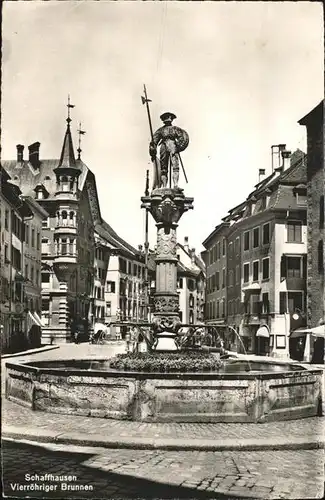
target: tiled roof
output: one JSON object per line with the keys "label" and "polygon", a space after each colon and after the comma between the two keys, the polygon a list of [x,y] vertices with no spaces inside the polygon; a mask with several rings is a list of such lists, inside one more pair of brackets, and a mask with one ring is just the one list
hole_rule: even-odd
{"label": "tiled roof", "polygon": [[[205,265],[202,259],[198,255],[194,254],[194,264],[201,270],[199,271],[205,272]],[[192,258],[192,254],[188,251],[186,249],[181,243],[177,243],[177,246],[181,248],[190,258]]]}
{"label": "tiled roof", "polygon": [[[55,195],[56,187],[56,176],[53,170],[59,166],[59,159],[46,159],[40,161],[39,168],[35,169],[29,161],[17,162],[17,160],[3,160],[2,165],[3,167],[11,177],[13,183],[19,186],[24,195],[29,196],[34,196],[34,189],[37,184],[43,184],[46,189],[50,194],[49,198]],[[87,166],[80,160],[76,160],[75,165],[81,172],[79,179],[79,189],[82,190],[89,170]]]}
{"label": "tiled roof", "polygon": [[103,220],[100,224],[96,224],[95,229],[98,233],[101,236],[107,241],[115,248],[120,249],[120,250],[129,254],[133,257],[139,258],[140,252],[120,237],[107,222]]}
{"label": "tiled roof", "polygon": [[270,200],[269,208],[277,209],[282,210],[296,209],[297,210],[302,209],[306,209],[306,205],[301,205],[297,203],[297,198],[294,192],[295,191],[293,186],[285,185],[280,185],[277,190],[273,200]]}
{"label": "tiled roof", "polygon": [[225,221],[221,223],[215,227],[215,228],[203,242],[203,246],[209,245],[209,241],[221,231],[225,228],[227,228],[229,227],[229,223],[227,222],[228,218],[226,217],[222,220]]}
{"label": "tiled roof", "polygon": [[177,265],[177,270],[179,273],[183,273],[193,275],[191,276],[197,277],[201,272],[201,270],[197,268],[189,268],[179,261]]}
{"label": "tiled roof", "polygon": [[77,169],[78,167],[75,160],[74,151],[69,122],[68,123],[68,124],[64,139],[61,155],[59,163],[58,168],[72,168]]}

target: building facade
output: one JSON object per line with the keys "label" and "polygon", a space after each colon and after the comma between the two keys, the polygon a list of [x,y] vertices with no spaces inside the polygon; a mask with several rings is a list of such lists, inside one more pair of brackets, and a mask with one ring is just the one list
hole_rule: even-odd
{"label": "building facade", "polygon": [[205,263],[206,269],[206,288],[205,311],[205,319],[207,323],[219,324],[221,326],[226,325],[227,311],[227,244],[228,239],[229,223],[222,222],[214,230],[206,239],[203,244],[206,250],[202,253],[202,257]]}
{"label": "building facade", "polygon": [[42,219],[47,216],[47,212],[40,207],[30,197],[23,197],[20,189],[12,183],[9,175],[1,166],[1,190],[0,199],[1,209],[0,213],[1,253],[0,269],[1,287],[0,291],[1,299],[0,303],[1,325],[1,345],[4,352],[11,352],[20,351],[26,348],[39,347],[41,343],[41,242]]}
{"label": "building facade", "polygon": [[177,292],[179,296],[179,313],[181,322],[185,324],[196,324],[204,321],[205,295],[205,268],[204,263],[200,257],[195,252],[195,248],[189,248],[188,237],[185,237],[184,244],[177,243],[176,248],[178,260],[177,273]]}
{"label": "building facade", "polygon": [[[312,329],[321,325],[325,325],[325,282],[324,278],[325,260],[324,241],[325,243],[325,228],[324,224],[325,214],[324,202],[325,186],[324,143],[324,129],[323,125],[324,115],[324,100],[298,122],[299,124],[305,126],[307,131],[307,248],[308,257],[307,264],[307,317],[308,327]],[[314,355],[318,356],[317,351],[323,355],[319,354],[319,360],[324,359],[324,338],[315,338],[307,335],[306,340],[309,345],[305,351],[309,361]]]}
{"label": "building facade", "polygon": [[320,322],[325,320],[325,295],[324,270],[325,266],[324,262],[325,258],[324,247],[325,236],[324,221],[325,216],[324,199],[325,188],[324,157],[323,151],[324,145],[323,120],[323,112],[324,102],[322,102],[303,118],[298,122],[302,125],[306,126],[307,132],[307,188],[308,218],[307,224],[308,230],[307,244],[308,248],[308,312],[307,316],[308,322],[308,326],[312,327],[317,326]]}
{"label": "building facade", "polygon": [[[17,160],[4,161],[3,166],[10,174],[14,182],[21,190],[24,195],[32,197],[47,213],[42,222],[41,244],[42,266],[41,278],[42,286],[42,343],[68,343],[78,330],[81,338],[87,338],[89,333],[89,318],[93,286],[94,272],[95,246],[94,227],[101,219],[96,187],[95,177],[81,159],[75,157],[70,128],[70,118],[68,118],[66,131],[59,159],[47,160],[40,159],[40,142],[29,145],[29,158],[24,161],[22,144],[17,146]],[[33,238],[33,228],[31,228],[31,238]]]}
{"label": "building facade", "polygon": [[[307,207],[306,188],[306,156],[298,149],[293,155],[282,148],[282,161],[268,177],[262,179],[244,202],[236,207],[223,219],[227,250],[226,261],[226,300],[228,305],[225,322],[239,333],[238,342],[243,345],[246,351],[258,354],[269,353],[278,357],[288,357],[290,353],[290,332],[306,323],[306,271],[307,237],[306,214]],[[204,243],[209,259],[207,266],[207,303],[211,298],[214,269],[213,262],[214,233],[219,231],[214,231]]]}
{"label": "building facade", "polygon": [[[107,266],[105,281],[101,283],[102,302],[99,307],[104,307],[104,320],[106,324],[111,324],[110,330],[112,335],[117,331],[125,333],[125,328],[113,324],[116,323],[126,321],[138,323],[148,321],[149,311],[148,313],[149,306],[146,291],[146,272],[144,252],[141,246],[136,249],[117,234],[109,224],[102,220],[95,228],[96,233],[104,243],[108,254],[103,269]],[[104,278],[104,269],[102,271],[102,278]]]}

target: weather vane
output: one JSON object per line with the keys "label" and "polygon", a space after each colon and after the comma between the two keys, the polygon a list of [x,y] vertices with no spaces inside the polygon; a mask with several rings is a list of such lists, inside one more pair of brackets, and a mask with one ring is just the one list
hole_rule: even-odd
{"label": "weather vane", "polygon": [[68,114],[67,121],[68,125],[69,125],[71,121],[70,114],[70,109],[75,107],[75,105],[72,105],[70,102],[70,96],[68,93],[68,102],[67,106],[68,110]]}
{"label": "weather vane", "polygon": [[81,123],[79,123],[79,129],[77,131],[79,135],[79,145],[77,150],[78,154],[78,158],[80,161],[81,155],[81,151],[82,153],[81,146],[81,136],[87,133],[85,132],[87,131],[82,130],[81,127]]}

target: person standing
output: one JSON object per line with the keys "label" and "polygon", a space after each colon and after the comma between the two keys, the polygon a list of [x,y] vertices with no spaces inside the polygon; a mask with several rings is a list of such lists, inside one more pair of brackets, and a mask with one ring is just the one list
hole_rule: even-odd
{"label": "person standing", "polygon": [[76,344],[79,344],[80,342],[80,332],[78,328],[77,327],[74,333],[74,340]]}
{"label": "person standing", "polygon": [[131,337],[130,332],[128,329],[127,332],[125,336],[126,346],[126,352],[128,353],[130,352],[131,342]]}

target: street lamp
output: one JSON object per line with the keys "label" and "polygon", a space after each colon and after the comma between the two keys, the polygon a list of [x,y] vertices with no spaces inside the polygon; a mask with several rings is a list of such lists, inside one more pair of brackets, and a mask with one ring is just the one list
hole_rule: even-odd
{"label": "street lamp", "polygon": [[292,315],[292,319],[296,321],[300,319],[303,319],[305,317],[305,313],[298,308],[295,308],[295,310],[293,314]]}

